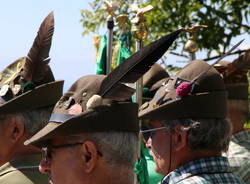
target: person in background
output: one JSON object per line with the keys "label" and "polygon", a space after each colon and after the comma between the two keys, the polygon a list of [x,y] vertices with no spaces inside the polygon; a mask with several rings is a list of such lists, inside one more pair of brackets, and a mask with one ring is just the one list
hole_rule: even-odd
{"label": "person in background", "polygon": [[222,62],[218,63],[215,67],[222,75],[228,92],[228,102],[227,100],[228,107],[228,111],[227,118],[231,121],[233,129],[228,151],[225,155],[226,155],[233,170],[234,174],[240,177],[245,183],[250,184],[250,136],[248,130],[244,129],[244,125],[247,121],[248,111],[249,107],[248,98],[248,91],[249,83],[247,74],[250,67],[250,49],[243,54],[232,62]]}
{"label": "person in background", "polygon": [[0,184],[44,184],[48,180],[48,176],[40,174],[38,168],[41,155],[41,150],[33,146],[24,146],[24,142],[45,126],[51,114],[53,105],[55,104],[62,95],[63,81],[57,81],[56,82],[48,64],[49,60],[49,53],[54,27],[54,20],[53,13],[50,13],[46,18],[41,25],[37,36],[28,54],[28,56],[20,58],[10,65],[1,73],[0,90],[0,159]]}

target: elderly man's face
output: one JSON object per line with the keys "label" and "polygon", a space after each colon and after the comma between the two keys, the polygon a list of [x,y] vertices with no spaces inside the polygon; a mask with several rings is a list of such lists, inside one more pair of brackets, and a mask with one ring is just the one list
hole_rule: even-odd
{"label": "elderly man's face", "polygon": [[[171,139],[170,141],[171,135],[170,137],[170,132],[165,129],[161,129],[151,133],[151,136],[147,142],[147,146],[152,149],[151,150],[150,152],[153,157],[155,161],[155,171],[161,174],[166,175],[169,169],[170,163],[170,151],[171,144],[170,146]],[[152,121],[149,123],[152,128],[158,128],[164,126],[158,121]]]}
{"label": "elderly man's face", "polygon": [[40,163],[39,168],[40,172],[45,173],[50,173],[51,175],[51,182],[54,184],[70,184],[75,183],[73,184],[83,183],[82,179],[83,169],[83,158],[80,151],[81,147],[81,144],[75,144],[75,145],[64,137],[60,137],[53,140],[51,145],[55,146],[58,145],[72,144],[73,146],[67,146],[48,150],[48,154],[49,158],[46,159],[48,160],[43,159]]}

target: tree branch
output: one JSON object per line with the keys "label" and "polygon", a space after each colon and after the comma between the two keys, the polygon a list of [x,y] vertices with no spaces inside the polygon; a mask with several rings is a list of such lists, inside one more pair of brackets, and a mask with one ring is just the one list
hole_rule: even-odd
{"label": "tree branch", "polygon": [[182,57],[187,58],[189,58],[189,56],[182,54],[181,54],[174,52],[170,52],[170,54]]}
{"label": "tree branch", "polygon": [[[226,54],[224,53],[221,54],[216,56],[203,59],[205,61],[210,61],[211,60],[220,58],[223,54]],[[228,54],[228,56],[231,55],[240,54],[245,52],[249,50],[250,49],[247,49],[243,50],[239,50],[232,53]]]}

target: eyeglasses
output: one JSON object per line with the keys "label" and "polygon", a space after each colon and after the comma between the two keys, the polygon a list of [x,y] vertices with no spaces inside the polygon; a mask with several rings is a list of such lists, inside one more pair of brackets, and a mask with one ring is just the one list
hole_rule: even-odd
{"label": "eyeglasses", "polygon": [[148,139],[153,137],[153,136],[156,131],[166,129],[164,130],[168,129],[166,127],[162,127],[156,128],[148,129],[144,127],[144,130],[141,130],[140,133],[142,134],[145,141],[148,141]]}
{"label": "eyeglasses", "polygon": [[[84,142],[75,142],[77,143],[65,144],[52,146],[44,147],[42,149],[42,160],[47,161],[51,160],[52,158],[52,151],[53,149],[57,149],[69,147],[72,147],[84,144]],[[102,155],[102,153],[101,152],[97,150],[97,152],[101,157]]]}

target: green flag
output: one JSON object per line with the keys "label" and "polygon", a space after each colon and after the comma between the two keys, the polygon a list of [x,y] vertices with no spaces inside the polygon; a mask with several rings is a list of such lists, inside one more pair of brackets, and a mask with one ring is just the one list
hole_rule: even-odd
{"label": "green flag", "polygon": [[136,172],[137,178],[140,184],[149,184],[149,177],[147,167],[147,161],[146,161],[143,149],[145,148],[144,144],[142,142],[140,149],[141,147],[141,154],[139,160],[135,163],[134,170],[135,174]]}
{"label": "green flag", "polygon": [[123,61],[124,60],[128,58],[129,56],[130,58],[131,53],[130,48],[131,50],[131,44],[132,44],[131,42],[132,36],[131,32],[126,33],[122,34],[119,37],[119,47],[120,45],[118,52],[117,62],[117,66],[121,64]]}
{"label": "green flag", "polygon": [[119,35],[119,38],[115,47],[114,46],[114,51],[112,59],[112,69],[114,69],[118,66],[126,59],[131,56],[131,47],[132,43],[131,38],[132,40],[132,36],[131,32],[127,32],[129,33],[124,33]]}
{"label": "green flag", "polygon": [[96,74],[106,74],[106,55],[107,43],[107,39],[106,35],[102,35],[104,36],[101,36],[100,42],[100,46],[98,51],[98,55],[96,65]]}

